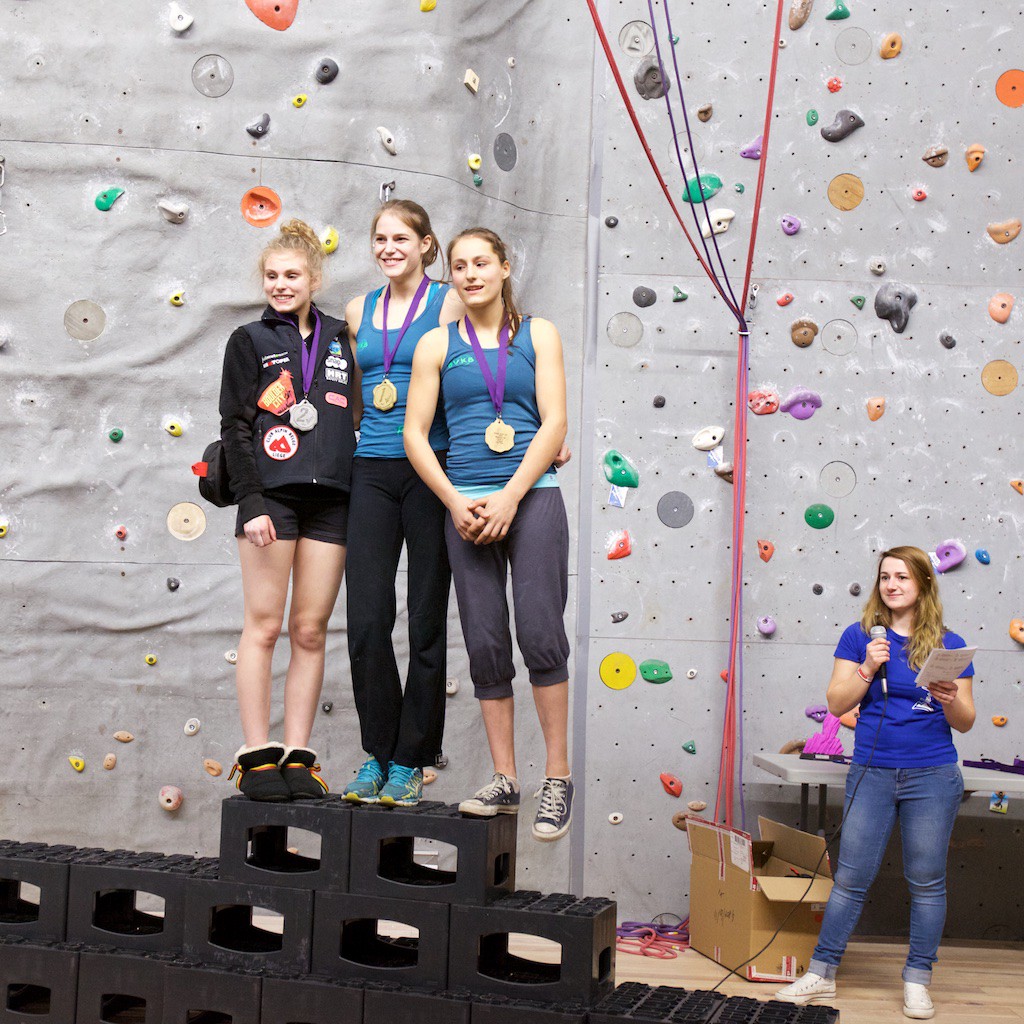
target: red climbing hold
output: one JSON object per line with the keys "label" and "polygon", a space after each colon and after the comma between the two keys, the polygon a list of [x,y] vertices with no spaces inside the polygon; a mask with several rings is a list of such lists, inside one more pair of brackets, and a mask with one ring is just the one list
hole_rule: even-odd
{"label": "red climbing hold", "polygon": [[283,31],[289,28],[296,17],[298,0],[245,0],[247,6],[256,16],[263,23],[276,30]]}
{"label": "red climbing hold", "polygon": [[792,294],[787,292],[779,296],[776,301],[779,306],[783,307],[791,303],[794,297]]}
{"label": "red climbing hold", "polygon": [[921,188],[916,188],[912,193],[913,200],[917,202],[921,202],[927,198],[927,194],[925,190]]}
{"label": "red climbing hold", "polygon": [[612,560],[624,558],[631,554],[631,538],[628,530],[615,531],[610,535],[607,544],[607,559]]}
{"label": "red climbing hold", "polygon": [[670,795],[677,798],[682,794],[682,781],[670,773],[661,773],[660,780],[666,792]]}
{"label": "red climbing hold", "polygon": [[758,539],[757,542],[758,551],[760,559],[767,563],[773,555],[775,550],[773,542]]}
{"label": "red climbing hold", "polygon": [[828,79],[827,84],[828,90],[832,93],[836,93],[842,89],[842,80],[838,77],[834,76]]}

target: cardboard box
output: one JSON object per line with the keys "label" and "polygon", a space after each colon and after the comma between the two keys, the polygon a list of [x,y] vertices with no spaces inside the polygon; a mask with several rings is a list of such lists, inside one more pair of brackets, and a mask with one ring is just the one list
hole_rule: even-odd
{"label": "cardboard box", "polygon": [[[753,982],[789,982],[806,972],[816,942],[825,906],[833,885],[824,839],[765,818],[759,817],[760,841],[754,841],[748,833],[697,817],[687,816],[687,836],[692,856],[689,931],[692,948]],[[762,948],[781,924],[783,928],[763,953]]]}

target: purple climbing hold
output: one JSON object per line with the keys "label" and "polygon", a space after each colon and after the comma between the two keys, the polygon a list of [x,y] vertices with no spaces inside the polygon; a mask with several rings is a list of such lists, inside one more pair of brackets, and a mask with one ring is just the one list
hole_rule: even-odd
{"label": "purple climbing hold", "polygon": [[805,716],[814,720],[819,723],[823,722],[828,714],[828,707],[824,704],[815,704],[805,707]]}
{"label": "purple climbing hold", "polygon": [[759,135],[756,139],[742,148],[740,152],[741,157],[749,159],[758,160],[761,158],[762,151],[763,135]]}
{"label": "purple climbing hold", "polygon": [[779,407],[781,411],[788,412],[795,418],[799,420],[806,420],[811,418],[816,410],[823,405],[819,394],[809,389],[802,387],[798,387],[793,389]]}
{"label": "purple climbing hold", "polygon": [[772,616],[763,616],[758,619],[756,624],[759,632],[762,636],[769,637],[775,633],[777,627],[776,622]]}
{"label": "purple climbing hold", "polygon": [[801,228],[801,221],[796,217],[792,215],[784,215],[781,219],[781,224],[783,232],[787,235],[792,236],[799,232]]}
{"label": "purple climbing hold", "polygon": [[965,547],[959,540],[951,539],[938,544],[935,551],[936,561],[936,571],[942,573],[960,564],[966,558],[967,552]]}

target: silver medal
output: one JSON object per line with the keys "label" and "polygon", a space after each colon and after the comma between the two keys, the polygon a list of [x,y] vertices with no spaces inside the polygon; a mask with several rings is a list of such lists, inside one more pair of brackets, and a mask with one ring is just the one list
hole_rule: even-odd
{"label": "silver medal", "polygon": [[308,400],[305,399],[291,407],[289,413],[289,419],[292,426],[299,431],[311,431],[318,423],[318,413],[316,409]]}

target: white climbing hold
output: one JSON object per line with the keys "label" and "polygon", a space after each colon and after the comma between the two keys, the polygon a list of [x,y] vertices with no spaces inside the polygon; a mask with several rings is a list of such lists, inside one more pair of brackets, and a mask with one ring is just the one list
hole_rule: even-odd
{"label": "white climbing hold", "polygon": [[237,650],[227,650],[224,655],[225,659],[228,663],[233,665],[237,663],[238,655]]}
{"label": "white climbing hold", "polygon": [[710,224],[705,223],[702,229],[702,236],[706,238],[726,232],[735,216],[735,211],[724,208],[720,208],[710,211]]}
{"label": "white climbing hold", "polygon": [[199,718],[189,718],[186,722],[183,728],[184,734],[190,736],[197,734],[200,730],[201,724]]}
{"label": "white climbing hold", "polygon": [[464,84],[474,95],[477,93],[479,86],[479,76],[471,69],[467,69],[464,78]]}
{"label": "white climbing hold", "polygon": [[168,200],[160,200],[156,205],[166,219],[172,223],[183,223],[186,219],[189,212],[189,206],[184,203],[179,203]]}
{"label": "white climbing hold", "polygon": [[460,685],[457,677],[447,677],[445,683],[445,691],[447,696],[453,696],[459,692]]}
{"label": "white climbing hold", "polygon": [[624,815],[620,812],[612,812],[608,817],[609,824],[616,825],[621,824],[624,819]]}
{"label": "white climbing hold", "polygon": [[724,426],[716,425],[711,425],[703,428],[696,433],[692,440],[693,447],[701,451],[710,451],[718,446],[724,438],[725,434],[725,430]]}
{"label": "white climbing hold", "polygon": [[194,21],[194,17],[186,11],[176,2],[171,2],[168,17],[171,28],[176,32],[180,33],[185,31],[190,28]]}
{"label": "white climbing hold", "polygon": [[386,150],[392,155],[397,155],[397,147],[392,133],[384,126],[378,126],[377,131],[381,142]]}

